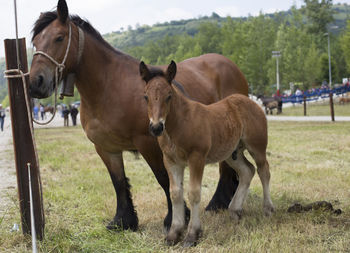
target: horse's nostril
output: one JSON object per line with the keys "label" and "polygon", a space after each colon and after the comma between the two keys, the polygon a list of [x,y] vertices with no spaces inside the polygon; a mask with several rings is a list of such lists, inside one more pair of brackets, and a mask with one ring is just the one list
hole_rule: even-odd
{"label": "horse's nostril", "polygon": [[39,75],[38,78],[38,84],[37,82],[38,86],[38,87],[42,86],[44,79],[45,78],[41,75]]}

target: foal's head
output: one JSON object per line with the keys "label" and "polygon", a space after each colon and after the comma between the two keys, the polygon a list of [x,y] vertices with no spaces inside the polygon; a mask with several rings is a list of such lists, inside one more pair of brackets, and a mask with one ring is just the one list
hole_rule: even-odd
{"label": "foal's head", "polygon": [[149,129],[151,134],[155,136],[160,136],[163,132],[167,115],[170,109],[171,99],[172,99],[173,91],[171,84],[176,74],[176,65],[174,61],[172,61],[165,72],[159,69],[154,68],[150,69],[141,61],[139,68],[142,79],[146,82],[144,93],[144,97],[147,102],[148,116],[150,120]]}

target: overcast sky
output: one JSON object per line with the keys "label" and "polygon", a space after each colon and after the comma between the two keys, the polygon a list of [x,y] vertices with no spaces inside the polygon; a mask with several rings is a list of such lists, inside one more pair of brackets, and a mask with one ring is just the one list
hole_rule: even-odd
{"label": "overcast sky", "polygon": [[[293,5],[299,7],[303,4],[303,0],[214,0],[119,0],[67,0],[68,7],[71,14],[78,14],[80,17],[85,18],[99,31],[103,34],[114,31],[118,31],[122,26],[125,30],[130,25],[134,28],[136,24],[145,24],[150,25],[160,22],[183,19],[196,18],[200,16],[211,15],[212,11],[224,17],[229,15],[233,17],[238,17],[250,15],[257,15],[261,11],[264,13],[271,13],[282,10],[287,10]],[[31,37],[31,31],[33,24],[40,14],[42,12],[56,9],[57,4],[57,0],[17,0],[18,25],[19,37],[26,37],[27,45]],[[14,5],[13,0],[0,0],[0,57],[4,57],[3,40],[7,38],[15,38]],[[340,0],[333,3],[341,2],[350,4],[350,0]]]}

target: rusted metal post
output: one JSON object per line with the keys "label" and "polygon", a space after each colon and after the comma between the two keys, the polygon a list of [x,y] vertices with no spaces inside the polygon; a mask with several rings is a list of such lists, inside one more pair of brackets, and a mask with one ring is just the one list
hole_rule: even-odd
{"label": "rusted metal post", "polygon": [[335,120],[334,115],[334,107],[333,98],[333,94],[331,91],[329,94],[330,103],[330,107],[331,119],[334,123]]}
{"label": "rusted metal post", "polygon": [[[10,105],[10,109],[12,125],[13,140],[15,159],[17,178],[18,192],[22,226],[22,230],[24,234],[31,234],[29,183],[27,164],[31,164],[31,172],[33,198],[33,202],[35,221],[35,227],[38,239],[42,239],[44,234],[44,212],[42,198],[42,193],[39,166],[36,157],[34,139],[29,125],[33,123],[28,120],[28,110],[26,103],[23,85],[21,78],[8,78],[8,90]],[[7,70],[18,68],[16,53],[16,39],[7,39],[4,41],[5,49]],[[19,52],[20,70],[25,73],[28,72],[28,66],[26,52],[26,45],[24,37],[23,39],[19,39]],[[29,84],[29,79],[26,75],[26,83]],[[27,104],[31,104],[29,100]]]}
{"label": "rusted metal post", "polygon": [[306,103],[306,95],[304,95],[303,98],[304,112],[304,116],[308,115],[307,114]]}

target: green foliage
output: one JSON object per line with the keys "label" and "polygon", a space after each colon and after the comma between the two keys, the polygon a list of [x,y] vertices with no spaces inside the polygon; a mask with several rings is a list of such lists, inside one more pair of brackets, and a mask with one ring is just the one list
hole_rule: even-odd
{"label": "green foliage", "polygon": [[305,4],[306,4],[305,9],[306,16],[308,20],[308,31],[315,34],[322,34],[326,32],[327,32],[327,28],[328,24],[332,22],[334,20],[333,15],[332,4],[332,0],[321,0],[319,3],[319,0],[304,0]]}
{"label": "green foliage", "polygon": [[341,44],[341,47],[344,53],[344,58],[346,63],[347,69],[346,68],[348,75],[350,72],[350,20],[348,20],[345,33],[342,36],[340,40]]}

